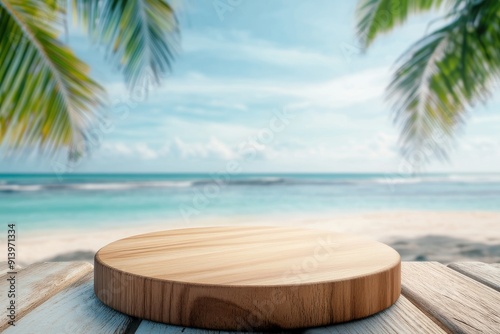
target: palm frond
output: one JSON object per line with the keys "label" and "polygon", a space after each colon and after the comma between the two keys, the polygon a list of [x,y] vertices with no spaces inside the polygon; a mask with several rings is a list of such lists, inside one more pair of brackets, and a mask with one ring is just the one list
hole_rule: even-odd
{"label": "palm frond", "polygon": [[96,111],[103,102],[104,90],[88,76],[89,70],[85,63],[78,59],[69,48],[58,40],[59,30],[56,23],[61,22],[61,13],[57,5],[53,5],[57,0],[47,2],[35,0],[0,0],[0,143],[12,147],[38,148],[52,153],[57,149],[65,147],[74,150],[83,150],[88,130],[96,119]]}
{"label": "palm frond", "polygon": [[401,127],[401,144],[404,154],[418,154],[424,158],[428,158],[433,155],[443,158],[453,142],[453,135],[461,124],[468,110],[477,103],[485,101],[489,96],[494,82],[500,78],[500,2],[476,1],[461,9],[450,23],[420,40],[407,51],[407,57],[401,59],[399,68],[395,72],[388,90],[388,99],[392,101],[395,114],[395,120]]}
{"label": "palm frond", "polygon": [[414,14],[427,11],[438,8],[446,1],[444,0],[360,0],[356,9],[357,35],[362,47],[366,48],[370,46],[376,37],[391,30],[397,26],[403,24],[411,14]]}
{"label": "palm frond", "polygon": [[104,46],[105,54],[124,74],[130,89],[134,88],[137,83],[148,86],[150,81],[155,84],[159,83],[161,76],[169,71],[178,43],[178,23],[172,8],[165,0],[73,0],[73,10],[77,17],[79,24],[83,26],[94,41]]}

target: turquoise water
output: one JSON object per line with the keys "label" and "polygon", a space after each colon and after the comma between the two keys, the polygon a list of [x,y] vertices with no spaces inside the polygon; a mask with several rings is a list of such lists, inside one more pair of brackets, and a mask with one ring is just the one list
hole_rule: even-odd
{"label": "turquoise water", "polygon": [[437,174],[412,177],[384,174],[327,174],[233,175],[173,174],[151,175],[94,175],[66,175],[60,179],[54,175],[0,175],[0,222],[14,222],[26,230],[36,230],[68,227],[75,228],[123,226],[129,224],[146,223],[153,220],[189,220],[219,216],[302,215],[326,214],[340,212],[355,212],[403,210],[468,211],[500,211],[500,174],[478,175],[442,175]]}

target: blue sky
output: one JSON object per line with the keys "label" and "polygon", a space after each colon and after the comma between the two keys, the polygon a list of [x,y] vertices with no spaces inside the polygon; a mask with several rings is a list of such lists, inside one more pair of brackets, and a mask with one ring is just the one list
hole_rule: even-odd
{"label": "blue sky", "polygon": [[[354,1],[305,1],[223,0],[205,1],[183,0],[176,4],[181,22],[182,44],[171,73],[160,87],[150,92],[146,100],[127,91],[120,74],[110,68],[97,48],[89,43],[83,33],[75,29],[70,29],[69,42],[79,56],[91,66],[93,77],[107,88],[111,104],[107,110],[109,128],[99,132],[101,141],[93,147],[91,155],[75,165],[65,167],[64,157],[12,156],[0,161],[0,172],[50,172],[66,168],[69,172],[214,172],[225,169],[228,161],[239,161],[243,172],[399,172],[405,163],[397,152],[398,130],[392,125],[389,106],[383,101],[384,89],[390,78],[391,65],[403,51],[424,34],[433,15],[420,16],[411,20],[402,28],[379,39],[365,55],[360,53],[354,35]],[[461,131],[448,163],[431,163],[427,171],[460,172],[498,172],[500,168],[500,112],[500,93],[484,106],[478,106],[469,117],[467,125]],[[251,159],[243,158],[245,148],[255,152]],[[221,3],[228,3],[227,11],[222,12],[216,8]]]}

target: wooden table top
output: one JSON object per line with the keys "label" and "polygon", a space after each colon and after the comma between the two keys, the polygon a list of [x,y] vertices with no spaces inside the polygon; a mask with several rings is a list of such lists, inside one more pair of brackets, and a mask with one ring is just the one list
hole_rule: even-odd
{"label": "wooden table top", "polygon": [[204,227],[163,231],[134,236],[111,243],[100,250],[97,255],[98,260],[109,267],[133,274],[157,279],[199,284],[230,285],[284,285],[313,283],[345,280],[377,273],[395,267],[400,261],[400,256],[395,250],[383,244],[354,236],[313,229],[274,227]]}
{"label": "wooden table top", "polygon": [[[433,262],[402,262],[402,295],[394,306],[370,317],[342,324],[306,329],[303,333],[314,334],[329,333],[333,334],[398,333],[496,333],[500,327],[500,264],[489,264],[477,262],[454,263],[447,266]],[[85,262],[45,262],[18,269],[17,273],[19,294],[17,311],[16,326],[9,326],[6,307],[1,311],[0,330],[4,333],[71,333],[75,334],[98,333],[126,333],[147,334],[151,333],[216,334],[234,334],[234,332],[201,330],[194,328],[176,326],[129,317],[106,306],[95,297],[93,286],[93,266]],[[9,283],[7,279],[10,275],[6,262],[0,262],[0,290],[7,291]]]}

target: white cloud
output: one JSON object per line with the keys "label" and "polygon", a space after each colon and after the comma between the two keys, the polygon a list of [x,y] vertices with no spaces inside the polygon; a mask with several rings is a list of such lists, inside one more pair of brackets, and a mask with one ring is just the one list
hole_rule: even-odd
{"label": "white cloud", "polygon": [[208,142],[201,142],[189,143],[185,142],[181,139],[179,137],[175,137],[170,145],[170,153],[175,154],[182,158],[186,159],[195,158],[215,158],[219,159],[228,160],[232,159],[236,157],[235,151],[215,137],[211,137]]}
{"label": "white cloud", "polygon": [[146,143],[142,143],[126,144],[122,142],[108,142],[103,144],[102,149],[106,155],[111,154],[120,156],[133,157],[137,157],[144,160],[155,159],[165,152],[163,150],[157,151],[152,148]]}
{"label": "white cloud", "polygon": [[489,123],[493,122],[496,123],[500,123],[500,115],[492,115],[484,116],[472,115],[471,120],[470,118],[471,123],[480,123],[478,124],[485,123]]}
{"label": "white cloud", "polygon": [[383,132],[379,132],[374,136],[364,140],[355,139],[333,145],[324,142],[306,143],[296,140],[292,145],[276,145],[271,147],[268,151],[268,159],[272,160],[275,159],[285,160],[296,159],[302,159],[308,161],[336,161],[350,159],[365,160],[384,160],[393,158],[397,156],[396,137]]}
{"label": "white cloud", "polygon": [[500,140],[488,137],[484,137],[478,136],[480,137],[473,137],[467,138],[467,141],[462,141],[460,146],[464,151],[468,151],[481,152],[481,154],[488,152],[495,155],[499,154],[500,150]]}
{"label": "white cloud", "polygon": [[255,38],[244,31],[233,31],[222,33],[215,31],[206,31],[202,34],[190,32],[186,33],[184,37],[184,44],[183,51],[190,53],[202,52],[204,56],[209,53],[215,53],[217,57],[223,59],[248,60],[252,62],[260,62],[283,66],[313,66],[330,67],[338,66],[341,60],[337,57],[299,48],[295,48],[280,46],[266,40]]}
{"label": "white cloud", "polygon": [[139,143],[135,145],[135,151],[144,159],[155,159],[158,157],[158,153],[154,150],[150,148],[147,144],[141,143]]}
{"label": "white cloud", "polygon": [[[385,84],[389,77],[387,67],[361,71],[356,73],[337,77],[331,80],[316,83],[281,81],[272,81],[264,79],[259,80],[251,79],[246,80],[229,78],[210,78],[204,77],[194,78],[178,77],[167,81],[164,86],[151,93],[150,102],[164,102],[168,100],[176,100],[185,102],[188,98],[211,101],[215,99],[227,103],[249,104],[257,102],[284,100],[288,104],[301,104],[311,106],[334,107],[346,107],[360,104],[375,99],[381,99],[385,88]],[[111,85],[110,90],[117,94],[121,88]],[[122,92],[122,96],[127,94]]]}
{"label": "white cloud", "polygon": [[219,107],[227,109],[237,110],[244,111],[248,110],[248,106],[246,104],[240,103],[229,103],[223,100],[218,99],[214,99],[214,100],[208,102],[208,105],[216,107]]}
{"label": "white cloud", "polygon": [[123,143],[122,143],[118,142],[120,143],[116,143],[113,145],[106,144],[104,145],[109,146],[109,149],[113,150],[118,153],[124,155],[129,155],[133,154],[133,150],[128,146]]}

